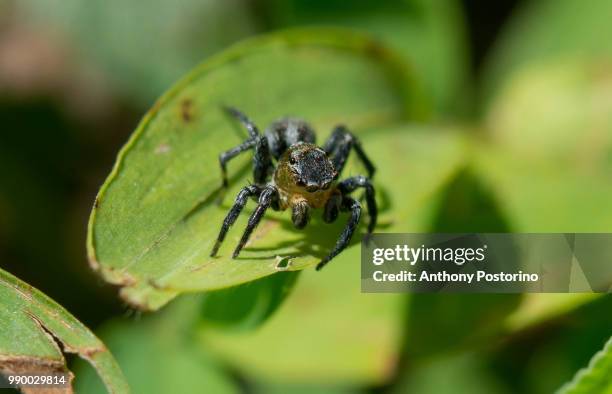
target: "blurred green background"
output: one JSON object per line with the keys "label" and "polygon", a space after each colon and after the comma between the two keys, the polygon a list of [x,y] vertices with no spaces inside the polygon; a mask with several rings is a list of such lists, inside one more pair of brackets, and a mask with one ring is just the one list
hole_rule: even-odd
{"label": "blurred green background", "polygon": [[[356,271],[331,264],[325,278],[309,270],[296,279],[278,274],[231,290],[199,296],[184,296],[157,313],[143,315],[120,302],[115,288],[106,284],[88,268],[85,249],[86,224],[96,193],[112,167],[116,154],[155,99],[198,63],[235,42],[257,34],[306,25],[339,26],[363,31],[381,40],[411,66],[423,92],[423,106],[431,109],[425,128],[452,129],[473,139],[474,155],[430,199],[415,231],[458,232],[609,232],[612,227],[612,41],[612,1],[598,0],[586,4],[570,0],[513,1],[341,0],[195,0],[131,2],[112,0],[3,0],[0,9],[0,266],[46,293],[95,331],[111,349],[136,393],[194,392],[309,393],[475,393],[549,393],[568,381],[612,335],[612,300],[609,296],[545,295],[360,295]],[[82,362],[72,364],[78,392],[103,391],[93,372]],[[369,350],[351,353],[357,345]]]}

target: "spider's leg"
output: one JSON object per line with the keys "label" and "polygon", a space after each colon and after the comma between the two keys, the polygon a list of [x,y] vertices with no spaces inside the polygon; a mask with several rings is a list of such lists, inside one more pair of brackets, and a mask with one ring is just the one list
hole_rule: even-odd
{"label": "spider's leg", "polygon": [[258,196],[261,192],[261,187],[254,185],[250,185],[243,188],[238,194],[233,205],[224,220],[216,242],[210,254],[211,257],[215,256],[229,229],[234,223],[242,210],[246,204],[247,201],[250,196]]}
{"label": "spider's leg", "polygon": [[258,205],[249,218],[247,226],[239,243],[235,249],[232,256],[234,258],[238,257],[239,253],[247,242],[251,234],[261,220],[266,210],[275,200],[279,198],[277,187],[270,185],[262,190],[259,198]]}
{"label": "spider's leg", "polygon": [[332,134],[323,146],[323,149],[330,157],[337,172],[340,173],[345,165],[349,156],[351,149],[355,150],[358,157],[361,160],[365,167],[370,179],[375,173],[375,167],[366,155],[358,138],[351,133],[345,126],[340,125],[335,127]]}
{"label": "spider's leg", "polygon": [[272,170],[272,162],[269,148],[265,136],[261,135],[256,125],[244,114],[238,110],[232,107],[224,107],[224,110],[230,115],[238,120],[247,130],[249,135],[248,139],[241,144],[223,153],[219,156],[219,160],[222,173],[222,185],[225,190],[228,186],[227,173],[227,163],[232,159],[244,151],[254,148],[255,152],[253,160],[253,170],[254,182],[257,184],[264,184],[268,175]]}
{"label": "spider's leg", "polygon": [[223,188],[228,188],[227,169],[227,162],[243,152],[254,147],[256,143],[255,139],[250,139],[237,146],[224,152],[219,155],[219,161],[221,169],[222,175],[222,184]]}
{"label": "spider's leg", "polygon": [[249,119],[245,114],[233,107],[225,106],[223,108],[227,114],[237,119],[247,130],[249,135],[249,139],[255,139],[260,134],[258,129],[254,122]]}
{"label": "spider's leg", "polygon": [[254,146],[255,150],[253,158],[253,176],[254,182],[261,185],[265,184],[269,174],[273,171],[273,165],[267,138],[263,135],[256,138]]}
{"label": "spider's leg", "polygon": [[330,223],[334,222],[337,218],[341,207],[343,196],[340,194],[333,194],[327,201],[324,207],[323,219],[326,223]]}
{"label": "spider's leg", "polygon": [[305,200],[297,202],[293,204],[292,209],[292,220],[294,227],[298,229],[302,229],[308,224],[310,217],[310,208],[308,204]]}
{"label": "spider's leg", "polygon": [[316,270],[322,269],[330,260],[336,256],[347,247],[356,229],[360,219],[362,208],[358,201],[345,195],[342,202],[341,209],[344,211],[350,211],[350,217],[336,244],[330,253],[317,265]]}
{"label": "spider's leg", "polygon": [[378,212],[375,197],[375,191],[370,179],[360,175],[358,176],[351,177],[339,182],[337,187],[344,195],[348,194],[359,188],[365,188],[365,195],[366,203],[370,219],[368,226],[368,233],[371,233],[374,229],[376,225]]}

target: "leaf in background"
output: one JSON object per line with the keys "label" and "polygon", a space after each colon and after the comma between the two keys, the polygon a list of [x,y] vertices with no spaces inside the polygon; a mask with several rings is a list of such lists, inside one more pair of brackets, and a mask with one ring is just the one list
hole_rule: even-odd
{"label": "leaf in background", "polygon": [[526,158],[548,160],[553,165],[559,165],[559,174],[564,169],[562,166],[569,163],[574,167],[579,167],[586,172],[603,172],[609,182],[612,178],[612,117],[609,112],[612,107],[612,60],[596,59],[588,61],[581,59],[568,59],[562,62],[550,61],[524,67],[511,76],[500,90],[499,94],[491,104],[486,119],[486,125],[495,143],[517,155]]}
{"label": "leaf in background", "polygon": [[[612,184],[604,177],[564,165],[555,165],[549,161],[517,159],[516,155],[493,145],[482,145],[473,157],[477,173],[488,187],[495,191],[501,207],[514,232],[564,232],[568,233],[591,232],[608,232],[612,221],[612,208],[609,203],[612,192]],[[520,329],[566,312],[597,297],[593,294],[532,294],[527,296],[515,314],[509,316],[508,327],[512,329]]]}
{"label": "leaf in background", "polygon": [[612,87],[605,73],[599,73],[595,63],[574,70],[569,63],[540,69],[524,78],[517,78],[493,104],[489,115],[488,126],[496,144],[475,143],[473,159],[477,174],[495,193],[513,229],[520,232],[606,232],[612,223],[612,207],[609,203],[612,192],[611,159],[612,145],[612,119],[606,105],[612,97]]}
{"label": "leaf in background", "polygon": [[[158,314],[133,321],[111,321],[100,330],[100,335],[116,357],[134,393],[160,394],[173,393],[179,394],[202,393],[227,394],[240,392],[235,383],[206,352],[192,345],[190,325],[200,298],[187,298],[181,300],[168,309]],[[105,393],[104,388],[91,369],[84,362],[75,366],[77,373],[75,384],[78,393]]]}
{"label": "leaf in background", "polygon": [[[81,323],[60,306],[40,292],[0,269],[0,299],[2,303],[0,310],[0,372],[19,373],[69,372],[62,350],[67,353],[75,353],[90,363],[96,370],[110,393],[128,393],[129,389],[120,370],[111,354],[101,341],[97,338]],[[70,388],[65,392],[72,392]]]}
{"label": "leaf in background", "polygon": [[[360,287],[360,248],[350,248],[338,256],[323,271],[304,270],[293,291],[280,308],[264,325],[254,332],[238,333],[204,325],[201,332],[203,344],[236,368],[251,377],[286,383],[324,382],[328,384],[382,384],[394,374],[402,347],[405,294],[362,294]],[[381,206],[385,207],[380,219],[382,232],[419,232],[428,228],[436,201],[434,197],[463,165],[465,159],[461,134],[446,130],[416,126],[406,126],[366,132],[361,139],[373,157],[389,158],[378,161],[377,183],[382,195]],[[339,232],[340,226],[329,233]]]}
{"label": "leaf in background", "polygon": [[605,0],[592,0],[586,7],[583,3],[572,0],[532,0],[523,2],[504,30],[493,50],[485,70],[484,91],[488,103],[513,73],[529,63],[538,63],[542,61],[556,61],[560,63],[576,58],[605,57],[612,55],[612,40],[606,39],[612,35],[612,25],[609,18],[612,13],[612,2]]}
{"label": "leaf in background", "polygon": [[608,394],[612,393],[612,338],[610,338],[602,350],[595,355],[586,368],[579,371],[571,382],[562,387],[559,392],[565,394],[586,394],[595,393]]}
{"label": "leaf in background", "polygon": [[[516,294],[448,294],[444,293],[424,294],[417,293],[410,296],[410,303],[407,309],[406,339],[403,356],[409,367],[440,353],[451,353],[467,349],[474,350],[486,347],[504,332],[504,320],[519,304],[522,295]],[[470,168],[462,168],[446,186],[436,201],[436,212],[428,230],[432,233],[487,232],[510,232],[507,221],[500,209],[495,195],[477,179]]]}
{"label": "leaf in background", "polygon": [[[218,289],[250,281],[276,272],[277,256],[298,256],[291,260],[290,270],[298,270],[314,263],[333,245],[334,239],[321,232],[316,221],[304,232],[295,231],[286,215],[270,213],[252,237],[252,242],[236,261],[230,259],[230,251],[245,225],[247,214],[237,221],[216,258],[209,258],[211,248],[234,195],[248,182],[249,153],[235,160],[230,164],[231,186],[222,207],[216,204],[221,181],[218,160],[219,153],[239,144],[244,138],[231,131],[236,125],[222,113],[221,104],[230,104],[242,109],[262,128],[276,118],[289,114],[295,114],[309,120],[319,132],[319,142],[325,138],[334,124],[342,122],[358,133],[369,126],[397,121],[421,110],[415,100],[413,86],[401,63],[377,43],[363,36],[334,30],[301,30],[259,38],[237,46],[204,63],[159,100],[121,151],[115,167],[99,193],[90,219],[88,241],[90,262],[109,282],[122,285],[121,295],[135,307],[155,310],[181,292]],[[377,165],[398,168],[392,163],[383,163],[390,149],[394,153],[394,142],[388,138],[377,150],[367,149]]]}
{"label": "leaf in background", "polygon": [[[476,173],[496,195],[512,229],[518,232],[608,232],[612,223],[612,207],[609,203],[612,193],[612,120],[609,109],[612,96],[611,72],[605,61],[594,59],[590,61],[576,59],[558,63],[551,60],[524,67],[512,75],[490,106],[486,120],[492,141],[475,143],[473,161]],[[518,330],[560,315],[594,299],[597,295],[567,294],[533,294],[526,297],[523,304],[507,321],[508,329]]]}
{"label": "leaf in background", "polygon": [[301,25],[319,25],[342,26],[358,29],[370,33],[394,49],[414,65],[415,71],[438,112],[443,115],[456,115],[458,111],[464,109],[471,93],[467,86],[469,65],[466,30],[460,5],[454,0],[437,1],[417,0],[393,0],[381,1],[355,0],[348,2],[341,0],[263,0],[263,11],[267,13],[267,18],[273,27],[281,27]]}
{"label": "leaf in background", "polygon": [[[612,140],[612,119],[609,114],[609,105],[612,92],[608,62],[601,59],[584,60],[579,58],[558,63],[551,59],[522,67],[511,76],[490,105],[486,120],[493,141],[476,142],[472,159],[476,173],[495,193],[512,229],[518,232],[608,232],[612,221],[612,208],[609,203],[612,192],[611,162]],[[600,296],[596,294],[528,294],[518,309],[506,320],[506,327],[510,332],[527,335],[545,322],[554,321],[596,301]],[[544,350],[541,356],[554,361],[559,371],[566,371],[568,367],[552,349],[549,356]],[[548,380],[533,378],[539,385],[546,388],[542,392],[557,384],[552,377],[564,375],[559,372],[550,374]],[[602,250],[602,262],[607,260],[606,251]]]}
{"label": "leaf in background", "polygon": [[64,0],[60,2],[49,0],[25,0],[14,3],[32,27],[39,26],[46,36],[61,37],[74,46],[81,59],[100,68],[115,90],[134,99],[141,105],[148,105],[177,79],[207,56],[238,40],[257,32],[256,22],[242,0],[181,0],[169,2],[162,0],[149,1],[145,4],[118,0],[93,0],[86,3],[76,0]]}

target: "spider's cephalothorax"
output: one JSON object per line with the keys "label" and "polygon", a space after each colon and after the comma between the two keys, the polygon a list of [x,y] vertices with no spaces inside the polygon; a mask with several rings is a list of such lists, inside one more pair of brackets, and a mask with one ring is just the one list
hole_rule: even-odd
{"label": "spider's cephalothorax", "polygon": [[[284,118],[273,123],[262,136],[252,121],[239,111],[233,108],[225,108],[228,113],[239,120],[248,130],[249,138],[240,145],[221,154],[219,158],[222,172],[223,187],[227,187],[226,163],[240,153],[250,149],[254,149],[253,164],[253,174],[254,182],[241,190],[223,223],[217,240],[210,255],[216,254],[230,227],[234,223],[249,197],[257,199],[258,205],[250,217],[242,237],[233,254],[234,258],[238,256],[252,232],[258,224],[267,208],[278,210],[292,209],[292,222],[296,228],[303,228],[308,223],[311,209],[323,208],[323,219],[327,222],[334,222],[340,212],[350,212],[350,217],[335,246],[317,266],[319,270],[348,245],[360,219],[361,213],[361,204],[348,195],[358,188],[363,188],[370,218],[368,233],[372,232],[376,224],[377,212],[374,189],[370,181],[375,169],[363,151],[361,145],[354,135],[343,126],[337,126],[321,149],[315,145],[315,135],[311,127],[305,122],[298,119]],[[351,150],[354,150],[365,166],[369,177],[356,176],[337,182],[338,177],[344,166]]]}

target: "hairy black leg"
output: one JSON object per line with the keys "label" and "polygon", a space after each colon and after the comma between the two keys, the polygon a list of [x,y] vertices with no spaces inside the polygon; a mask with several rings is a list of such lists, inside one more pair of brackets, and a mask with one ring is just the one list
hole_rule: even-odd
{"label": "hairy black leg", "polygon": [[330,253],[317,265],[316,270],[322,269],[330,260],[336,256],[347,247],[356,229],[360,219],[361,213],[361,206],[359,202],[350,197],[346,196],[343,199],[341,209],[344,211],[350,211],[350,217],[336,244]]}
{"label": "hairy black leg", "polygon": [[226,113],[235,118],[246,128],[249,134],[249,139],[255,139],[260,134],[258,129],[256,125],[243,113],[235,108],[227,106],[223,108],[226,112]]}
{"label": "hairy black leg", "polygon": [[241,144],[229,150],[224,152],[219,155],[219,161],[221,169],[222,175],[222,184],[223,188],[227,188],[228,184],[227,173],[227,162],[235,157],[239,154],[255,146],[256,140],[250,139]]}
{"label": "hairy black leg", "polygon": [[249,135],[248,139],[238,146],[231,149],[223,153],[219,156],[219,160],[222,173],[222,185],[224,189],[228,187],[227,172],[227,163],[232,159],[244,151],[254,148],[255,152],[253,159],[253,175],[255,184],[264,184],[269,174],[272,170],[272,161],[266,137],[259,133],[258,129],[254,123],[244,114],[235,108],[229,107],[224,107],[226,112],[241,122],[247,130]]}
{"label": "hairy black leg", "polygon": [[295,227],[299,229],[304,228],[307,224],[309,220],[310,216],[310,208],[305,200],[295,203],[292,207],[292,221]]}
{"label": "hairy black leg", "polygon": [[261,192],[261,187],[254,185],[250,185],[243,188],[238,194],[233,205],[224,220],[216,242],[210,254],[211,257],[215,256],[229,229],[233,225],[246,203],[249,197],[256,196]]}
{"label": "hairy black leg", "polygon": [[267,140],[264,136],[260,136],[256,138],[255,147],[255,153],[253,157],[253,174],[254,182],[261,185],[265,184],[269,174],[273,171],[273,166],[269,148]]}
{"label": "hairy black leg", "polygon": [[368,233],[371,233],[375,228],[377,220],[377,206],[375,198],[375,191],[371,182],[368,178],[358,175],[360,176],[350,177],[338,183],[338,189],[345,195],[350,193],[359,188],[365,188],[365,197],[370,220],[368,226]]}
{"label": "hairy black leg", "polygon": [[373,177],[376,169],[365,153],[358,138],[351,133],[345,126],[339,125],[341,126],[336,126],[328,140],[324,144],[323,149],[331,159],[335,169],[340,174],[346,163],[350,153],[351,149],[355,150],[358,157],[361,160],[365,167],[369,178]]}
{"label": "hairy black leg", "polygon": [[234,258],[238,257],[239,253],[247,242],[251,234],[261,220],[265,212],[275,199],[279,199],[278,192],[275,186],[269,185],[261,193],[259,198],[258,205],[249,218],[247,226],[239,243],[235,249],[232,256]]}

